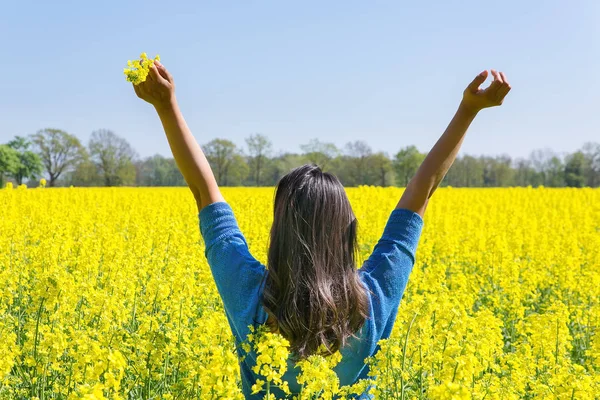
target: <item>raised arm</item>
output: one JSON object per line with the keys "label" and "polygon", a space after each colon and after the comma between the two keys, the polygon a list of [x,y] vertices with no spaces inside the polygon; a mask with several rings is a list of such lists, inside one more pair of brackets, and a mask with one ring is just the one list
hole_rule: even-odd
{"label": "raised arm", "polygon": [[162,64],[156,62],[151,69],[146,81],[134,86],[136,94],[142,99],[153,105],[156,110],[161,121],[177,165],[194,196],[199,210],[212,203],[224,200],[210,166],[201,148],[195,139],[186,123],[178,105],[175,95],[175,86],[173,78]]}
{"label": "raised arm", "polygon": [[453,163],[462,144],[466,131],[480,110],[490,107],[501,105],[505,97],[511,88],[503,73],[491,70],[494,80],[488,88],[480,90],[480,85],[484,83],[488,75],[488,71],[483,71],[468,85],[463,94],[463,98],[456,113],[445,131],[428,154],[414,176],[408,184],[396,208],[404,208],[414,211],[423,218],[429,199]]}

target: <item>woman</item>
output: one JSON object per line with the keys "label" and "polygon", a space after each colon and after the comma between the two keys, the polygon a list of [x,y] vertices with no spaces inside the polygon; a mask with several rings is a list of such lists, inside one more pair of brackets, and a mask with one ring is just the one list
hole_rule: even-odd
{"label": "woman", "polygon": [[[423,225],[423,217],[430,198],[454,161],[469,126],[479,111],[485,108],[500,105],[511,88],[504,74],[492,70],[493,81],[487,89],[479,89],[488,76],[487,70],[480,73],[466,88],[457,111],[446,130],[428,154],[391,213],[382,236],[371,255],[359,270],[355,266],[356,220],[344,190],[337,178],[313,165],[308,165],[295,169],[279,181],[276,191],[267,268],[251,255],[231,209],[223,197],[206,158],[187,126],[176,101],[174,80],[162,64],[155,62],[146,81],[134,87],[137,95],[154,106],[161,120],[176,162],[196,200],[199,212],[201,234],[205,242],[205,253],[222,300],[240,357],[244,353],[240,345],[249,333],[248,325],[267,324],[272,332],[278,332],[290,342],[290,367],[284,377],[293,393],[300,390],[295,378],[298,372],[293,366],[295,362],[319,351],[320,346],[330,353],[340,350],[343,360],[334,368],[343,386],[367,377],[368,369],[363,360],[376,352],[378,340],[389,337],[395,321],[399,304],[415,260],[415,254]],[[257,378],[251,370],[257,356],[251,353],[240,361],[243,391],[247,398],[262,398],[263,394],[251,395],[251,388]],[[284,396],[275,389],[275,395]]]}

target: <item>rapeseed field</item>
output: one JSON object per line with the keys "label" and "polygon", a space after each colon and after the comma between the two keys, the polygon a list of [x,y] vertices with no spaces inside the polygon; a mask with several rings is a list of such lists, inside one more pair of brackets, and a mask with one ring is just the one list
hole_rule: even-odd
{"label": "rapeseed field", "polygon": [[[24,189],[0,189],[0,399],[243,399],[233,339],[203,251],[194,199],[186,188],[94,188]],[[369,361],[376,385],[372,392],[377,399],[600,399],[600,189],[528,188],[478,189],[440,188],[430,202],[415,265],[405,293],[391,338],[380,342],[381,350]],[[223,188],[223,192],[234,211],[253,255],[265,264],[272,213],[273,188]],[[367,259],[403,189],[362,187],[347,189],[359,226],[359,260]],[[331,398],[358,388],[340,388],[332,369],[339,357],[307,359],[302,366],[303,398]],[[281,385],[286,349],[283,338],[257,331],[254,339],[266,372],[258,386]]]}

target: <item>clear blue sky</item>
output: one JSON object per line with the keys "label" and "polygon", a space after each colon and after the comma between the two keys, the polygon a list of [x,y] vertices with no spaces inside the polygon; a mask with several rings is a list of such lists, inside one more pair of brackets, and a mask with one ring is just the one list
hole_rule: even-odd
{"label": "clear blue sky", "polygon": [[142,157],[157,153],[170,156],[168,145],[152,107],[137,98],[121,72],[127,61],[146,51],[151,57],[158,53],[175,78],[179,101],[189,124],[200,144],[221,136],[242,145],[249,134],[259,132],[271,137],[275,150],[299,151],[299,145],[314,137],[343,146],[347,141],[365,140],[375,149],[392,153],[411,143],[427,152],[443,131],[456,108],[464,87],[480,70],[494,68],[505,71],[513,88],[502,107],[482,112],[470,130],[461,153],[526,156],[534,149],[548,147],[560,152],[577,150],[586,141],[600,141],[600,4],[597,0],[565,1],[327,1],[160,1],[18,1],[4,2],[0,14],[1,83],[0,110],[0,144],[17,135],[27,135],[45,127],[55,127],[76,134],[86,145],[93,130],[105,127],[128,139]]}

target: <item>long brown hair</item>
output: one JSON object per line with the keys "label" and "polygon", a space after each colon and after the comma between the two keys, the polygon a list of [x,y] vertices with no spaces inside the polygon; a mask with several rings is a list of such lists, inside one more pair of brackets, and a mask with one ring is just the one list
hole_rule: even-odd
{"label": "long brown hair", "polygon": [[333,353],[345,346],[349,337],[354,336],[363,325],[368,315],[368,298],[357,272],[355,259],[357,243],[356,238],[357,222],[342,184],[334,175],[322,172],[317,165],[305,165],[293,170],[281,179],[276,188],[274,210],[274,221],[271,229],[268,256],[268,270],[262,297],[263,306],[269,316],[268,324],[271,331],[278,332],[290,342],[290,351],[293,358],[303,359],[312,354],[320,354],[319,347],[324,344],[325,355]]}

